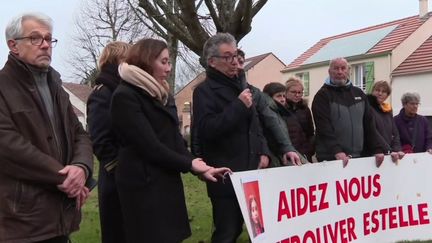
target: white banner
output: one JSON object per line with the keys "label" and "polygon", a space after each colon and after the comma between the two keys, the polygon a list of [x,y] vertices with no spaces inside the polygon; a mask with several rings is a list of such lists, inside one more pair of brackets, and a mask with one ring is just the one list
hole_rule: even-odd
{"label": "white banner", "polygon": [[295,166],[232,173],[231,178],[245,221],[252,242],[311,243],[352,242],[394,242],[404,240],[427,240],[432,238],[432,155],[425,153],[407,154],[397,165],[391,161],[390,156],[386,156],[381,168],[376,168],[374,157],[351,159],[347,167],[343,168],[341,161],[335,161],[303,165],[299,167]]}

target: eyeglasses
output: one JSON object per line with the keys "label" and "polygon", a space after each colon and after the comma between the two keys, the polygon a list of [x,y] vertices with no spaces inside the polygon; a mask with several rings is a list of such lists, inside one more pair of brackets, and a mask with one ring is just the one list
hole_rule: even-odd
{"label": "eyeglasses", "polygon": [[290,93],[294,95],[303,95],[304,93],[304,91],[287,91]]}
{"label": "eyeglasses", "polygon": [[409,102],[406,104],[414,106],[418,106],[421,104],[418,102]]}
{"label": "eyeglasses", "polygon": [[52,36],[48,36],[42,37],[44,36],[40,36],[34,35],[36,36],[32,36],[20,37],[14,39],[17,40],[30,39],[30,43],[33,45],[37,46],[41,46],[43,43],[43,41],[46,41],[52,48],[55,47],[58,41],[57,39],[50,37]]}
{"label": "eyeglasses", "polygon": [[216,55],[212,57],[220,58],[224,59],[227,62],[231,63],[235,60],[234,59],[238,60],[239,59],[239,55],[235,54],[237,55],[221,56]]}

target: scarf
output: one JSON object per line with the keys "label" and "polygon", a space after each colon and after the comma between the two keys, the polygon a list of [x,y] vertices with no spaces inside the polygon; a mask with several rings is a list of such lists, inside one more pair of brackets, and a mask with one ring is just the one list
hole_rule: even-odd
{"label": "scarf", "polygon": [[169,84],[164,80],[160,83],[156,80],[150,74],[136,66],[125,63],[121,63],[118,69],[120,77],[125,81],[144,90],[148,93],[154,98],[160,102],[165,106],[167,104],[168,96]]}
{"label": "scarf", "polygon": [[370,105],[377,111],[385,113],[392,113],[392,108],[390,104],[385,102],[384,102],[381,104],[378,103],[377,97],[371,94],[368,94],[367,97]]}
{"label": "scarf", "polygon": [[391,112],[392,110],[392,108],[390,104],[388,103],[383,102],[381,105],[381,108],[383,112]]}
{"label": "scarf", "polygon": [[113,92],[116,88],[120,82],[121,79],[118,73],[118,65],[108,63],[103,66],[95,80],[95,85],[104,85]]}
{"label": "scarf", "polygon": [[207,77],[223,85],[231,88],[236,91],[237,95],[241,93],[247,86],[245,78],[245,76],[236,77],[236,76],[231,78],[227,76],[213,67],[207,67],[206,72]]}

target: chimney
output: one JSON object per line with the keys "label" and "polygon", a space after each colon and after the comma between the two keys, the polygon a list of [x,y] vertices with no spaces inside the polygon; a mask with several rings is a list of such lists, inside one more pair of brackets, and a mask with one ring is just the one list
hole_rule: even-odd
{"label": "chimney", "polygon": [[425,17],[428,13],[428,0],[419,0],[419,18],[421,18]]}

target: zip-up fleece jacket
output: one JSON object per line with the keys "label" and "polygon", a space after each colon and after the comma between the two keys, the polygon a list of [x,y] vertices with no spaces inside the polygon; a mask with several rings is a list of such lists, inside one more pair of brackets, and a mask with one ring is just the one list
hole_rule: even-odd
{"label": "zip-up fleece jacket", "polygon": [[368,143],[375,153],[382,153],[383,149],[377,139],[377,132],[374,125],[374,120],[366,96],[362,90],[353,86],[349,80],[345,86],[334,86],[328,79],[315,96],[312,105],[312,111],[316,127],[316,153],[318,161],[329,160],[335,160],[335,153],[343,152],[354,157],[360,157],[364,152],[364,143]]}

